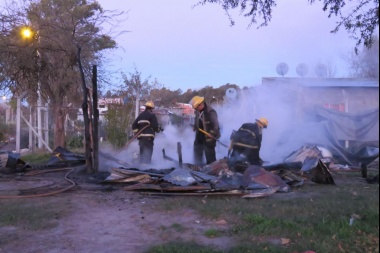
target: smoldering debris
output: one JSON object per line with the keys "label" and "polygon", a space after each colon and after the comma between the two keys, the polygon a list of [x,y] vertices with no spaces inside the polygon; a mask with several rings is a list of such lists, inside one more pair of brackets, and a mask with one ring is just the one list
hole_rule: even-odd
{"label": "smoldering debris", "polygon": [[[38,169],[47,169],[78,166],[85,164],[85,158],[83,155],[74,153],[59,146],[53,150],[47,163],[37,164],[30,164],[25,162],[20,158],[20,154],[9,151],[0,151],[0,167],[0,172],[7,174],[19,173],[23,173]],[[3,167],[3,160],[5,165]]]}
{"label": "smoldering debris", "polygon": [[211,164],[202,166],[186,163],[181,163],[167,155],[163,149],[163,159],[173,162],[173,168],[162,170],[142,170],[133,167],[125,168],[127,167],[112,168],[110,176],[104,180],[104,183],[114,183],[118,182],[129,183],[123,188],[127,191],[139,191],[143,193],[155,195],[180,195],[184,193],[189,196],[200,195],[235,195],[246,198],[262,197],[271,195],[277,193],[286,193],[291,192],[293,187],[302,187],[305,182],[311,182],[319,184],[330,184],[335,185],[333,174],[328,167],[332,160],[331,157],[324,157],[324,153],[315,146],[305,146],[288,156],[284,163],[270,164],[259,166],[241,163],[230,166],[229,159],[225,158],[218,160]]}
{"label": "smoldering debris", "polygon": [[[116,158],[109,153],[99,152],[100,157],[110,160],[123,167],[112,167],[102,180],[97,180],[97,184],[107,185],[118,184],[126,191],[137,191],[143,194],[182,196],[229,195],[247,198],[267,197],[277,193],[290,193],[294,188],[301,187],[307,182],[311,183],[336,185],[333,174],[337,172],[360,172],[368,183],[378,183],[378,176],[369,176],[366,170],[374,170],[378,172],[378,159],[374,161],[377,165],[374,169],[372,164],[363,164],[359,167],[338,164],[334,164],[334,159],[326,151],[314,145],[309,145],[292,152],[282,163],[270,164],[266,163],[261,166],[250,165],[248,162],[230,163],[229,158],[224,158],[207,165],[198,165],[179,161],[167,155],[163,148],[162,153],[165,166],[171,164],[166,168],[143,168]],[[0,173],[13,173],[26,172],[37,169],[41,170],[55,168],[70,167],[85,164],[85,159],[82,155],[73,153],[66,149],[59,147],[54,151],[46,164],[31,165],[24,162],[18,156],[8,152],[1,152],[1,162],[6,162],[5,170],[1,170]]]}

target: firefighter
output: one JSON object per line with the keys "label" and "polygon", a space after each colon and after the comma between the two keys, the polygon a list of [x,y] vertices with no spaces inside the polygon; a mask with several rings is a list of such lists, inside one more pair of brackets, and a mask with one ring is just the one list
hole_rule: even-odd
{"label": "firefighter", "polygon": [[248,161],[252,165],[262,165],[263,161],[260,157],[260,152],[262,140],[262,132],[263,128],[267,128],[268,124],[268,120],[265,118],[260,118],[255,120],[255,123],[244,123],[238,130],[233,132],[231,136],[231,145],[232,151],[230,159],[232,163]]}
{"label": "firefighter", "polygon": [[217,113],[212,107],[205,102],[204,97],[194,96],[189,103],[190,103],[195,111],[195,123],[193,129],[196,133],[194,143],[194,160],[195,164],[201,165],[203,160],[203,152],[205,155],[207,165],[215,161],[216,161],[216,154],[215,150],[216,144],[216,140],[220,138],[220,131]]}
{"label": "firefighter", "polygon": [[154,143],[155,133],[158,133],[163,130],[158,121],[156,116],[153,112],[154,107],[154,103],[152,101],[148,101],[145,105],[145,110],[141,113],[138,116],[132,125],[132,129],[135,136],[137,133],[137,139],[139,140],[140,158],[140,164],[150,164],[153,152],[153,147]]}

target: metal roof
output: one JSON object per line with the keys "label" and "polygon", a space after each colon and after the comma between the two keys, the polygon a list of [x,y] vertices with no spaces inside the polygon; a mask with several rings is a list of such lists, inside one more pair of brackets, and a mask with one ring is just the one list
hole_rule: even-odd
{"label": "metal roof", "polygon": [[298,78],[276,77],[262,77],[262,85],[269,84],[281,84],[296,85],[300,85],[310,87],[362,87],[375,88],[379,88],[379,79],[369,79],[347,78]]}

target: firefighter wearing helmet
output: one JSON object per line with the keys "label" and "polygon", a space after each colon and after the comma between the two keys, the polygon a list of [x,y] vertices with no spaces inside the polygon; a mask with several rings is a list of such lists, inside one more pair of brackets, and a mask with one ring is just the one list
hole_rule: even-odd
{"label": "firefighter wearing helmet", "polygon": [[260,118],[255,120],[255,123],[244,123],[237,131],[233,131],[231,137],[231,141],[229,155],[232,149],[232,152],[230,158],[230,162],[232,166],[237,162],[248,162],[252,165],[262,165],[263,161],[260,157],[260,152],[262,140],[262,129],[268,127],[268,120],[265,118]]}
{"label": "firefighter wearing helmet", "polygon": [[189,103],[190,103],[195,111],[195,120],[193,129],[196,133],[194,143],[194,162],[199,165],[203,164],[203,153],[206,159],[206,165],[216,161],[216,154],[215,150],[216,144],[216,140],[220,138],[220,131],[217,113],[211,106],[206,103],[204,97],[194,96]]}
{"label": "firefighter wearing helmet", "polygon": [[137,135],[137,139],[139,140],[140,158],[140,164],[150,164],[153,152],[155,133],[158,133],[163,130],[158,122],[156,115],[153,113],[154,105],[153,101],[148,101],[145,105],[145,110],[141,113],[138,116],[135,120],[132,125],[132,129],[135,136]]}

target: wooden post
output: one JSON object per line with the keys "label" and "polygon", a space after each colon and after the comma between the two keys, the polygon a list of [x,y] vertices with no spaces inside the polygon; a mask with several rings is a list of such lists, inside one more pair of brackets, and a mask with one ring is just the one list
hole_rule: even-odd
{"label": "wooden post", "polygon": [[81,47],[77,46],[78,63],[82,81],[83,99],[82,107],[85,130],[85,144],[86,172],[89,173],[94,173],[93,165],[93,161],[91,151],[91,142],[90,131],[89,126],[90,128],[90,122],[88,110],[88,89],[86,86],[85,78],[83,69],[81,61]]}
{"label": "wooden post", "polygon": [[98,150],[99,152],[99,147],[98,126],[99,116],[98,103],[97,82],[97,66],[93,64],[93,81],[92,79],[93,85],[93,135],[93,158],[94,162],[93,163],[94,168],[94,172],[98,172],[99,161]]}
{"label": "wooden post", "polygon": [[177,149],[179,160],[179,165],[181,169],[182,167],[182,150],[181,143],[179,142],[177,142]]}

